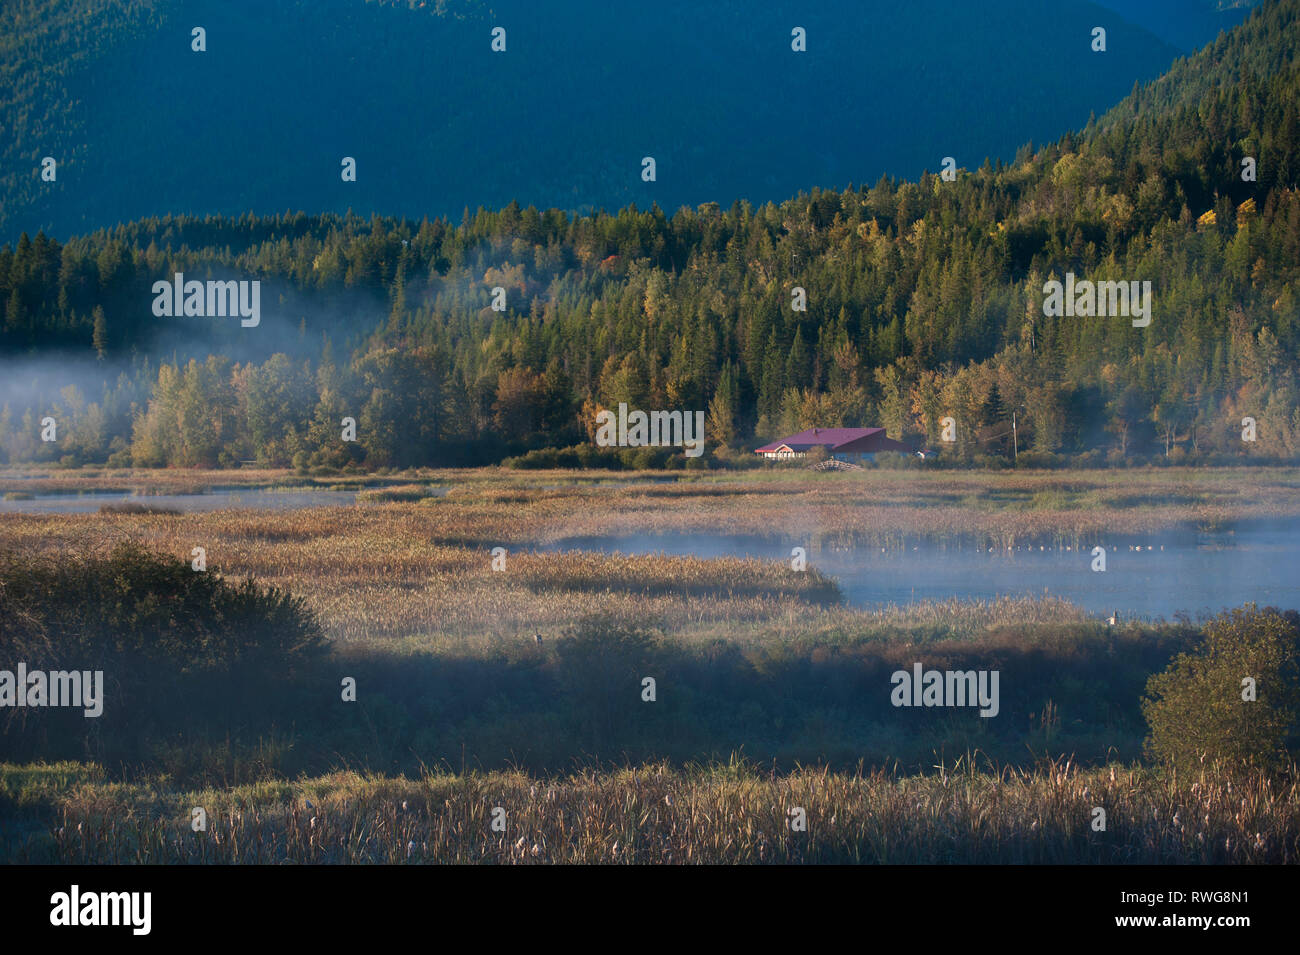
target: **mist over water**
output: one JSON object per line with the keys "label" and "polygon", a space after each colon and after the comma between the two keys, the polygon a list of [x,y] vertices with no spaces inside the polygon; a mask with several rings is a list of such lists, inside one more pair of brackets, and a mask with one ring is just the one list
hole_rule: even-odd
{"label": "mist over water", "polygon": [[[1300,607],[1300,521],[1205,534],[1189,529],[1138,537],[1118,536],[1069,550],[1047,544],[1020,547],[1009,552],[956,542],[909,543],[900,549],[868,545],[835,548],[798,539],[703,535],[646,535],[573,538],[537,547],[544,552],[579,549],[606,553],[688,555],[704,558],[737,557],[789,563],[792,546],[807,549],[808,566],[836,578],[849,605],[864,607],[943,600],[1054,596],[1066,599],[1101,617],[1118,610],[1120,618],[1169,619],[1183,613],[1193,618],[1250,602],[1281,607]],[[1091,550],[1097,543],[1107,548],[1107,571],[1093,572]]]}
{"label": "mist over water", "polygon": [[[1121,620],[1208,616],[1248,602],[1283,607],[1300,607],[1300,520],[1244,523],[1211,534],[1187,526],[1145,536],[1117,535],[1077,545],[1027,544],[1008,550],[957,539],[908,541],[899,546],[847,542],[813,534],[806,538],[681,533],[574,537],[533,545],[537,552],[580,551],[611,554],[749,558],[789,564],[793,546],[806,549],[808,566],[836,579],[848,605],[861,607],[949,600],[989,600],[1001,597],[1061,597],[1100,617],[1117,611]],[[0,514],[93,513],[105,505],[132,503],[184,513],[237,509],[274,511],[364,504],[353,489],[214,487],[200,494],[140,494],[124,489],[38,493],[24,498],[0,499]],[[1092,571],[1092,547],[1106,547],[1107,571]],[[623,481],[611,481],[598,486],[618,487]]]}

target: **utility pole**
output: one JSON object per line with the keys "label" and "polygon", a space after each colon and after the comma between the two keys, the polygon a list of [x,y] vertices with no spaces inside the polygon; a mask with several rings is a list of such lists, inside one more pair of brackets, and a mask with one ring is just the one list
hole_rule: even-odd
{"label": "utility pole", "polygon": [[1016,424],[1016,409],[1013,408],[1013,431],[1014,453],[1014,460],[1018,460],[1018,434]]}

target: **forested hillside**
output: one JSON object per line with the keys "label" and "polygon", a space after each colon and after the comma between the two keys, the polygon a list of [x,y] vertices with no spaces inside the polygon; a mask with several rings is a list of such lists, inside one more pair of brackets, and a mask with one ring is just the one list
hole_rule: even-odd
{"label": "forested hillside", "polygon": [[[655,207],[578,216],[511,205],[451,221],[321,216],[150,219],[58,243],[41,234],[0,251],[7,382],[1,425],[7,459],[194,465],[238,462],[387,465],[468,463],[586,441],[596,406],[707,409],[711,452],[811,426],[878,425],[917,444],[938,442],[940,417],[959,421],[955,457],[1010,455],[1006,422],[1015,412],[1021,451],[1082,454],[1089,460],[1201,460],[1208,456],[1293,457],[1300,453],[1297,294],[1300,242],[1296,51],[1300,49],[1300,0],[1279,0],[1076,134],[945,180],[935,175],[804,194],[779,204],[709,204],[668,214]],[[156,318],[151,285],[177,272],[192,278],[261,279],[263,318],[255,329],[230,319]],[[1149,327],[1134,327],[1126,317],[1045,317],[1044,282],[1069,273],[1092,280],[1151,281],[1154,301]],[[65,423],[58,443],[41,443],[37,421],[47,412]],[[357,443],[339,442],[339,420],[349,414],[359,421]],[[1240,440],[1245,416],[1258,420],[1258,441]],[[492,288],[505,288],[505,312],[491,309]],[[807,311],[792,309],[795,287],[806,290]]]}

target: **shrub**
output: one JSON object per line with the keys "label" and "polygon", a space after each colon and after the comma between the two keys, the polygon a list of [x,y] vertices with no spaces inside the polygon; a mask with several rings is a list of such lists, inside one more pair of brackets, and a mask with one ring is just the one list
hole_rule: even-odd
{"label": "shrub", "polygon": [[1062,467],[1064,462],[1059,456],[1051,452],[1022,451],[1015,460],[1015,467],[1022,469],[1054,469]]}
{"label": "shrub", "polygon": [[557,645],[561,669],[561,679],[580,735],[589,737],[593,746],[599,746],[627,732],[635,717],[644,712],[640,701],[641,679],[645,677],[655,655],[655,640],[647,630],[611,615],[599,615],[585,618],[569,628]]}
{"label": "shrub", "polygon": [[306,657],[324,649],[324,637],[314,616],[298,598],[276,588],[263,588],[250,578],[232,584],[214,571],[194,572],[189,563],[130,544],[120,544],[108,556],[60,557],[14,554],[0,558],[0,652],[6,660],[26,662],[31,667],[98,668],[107,663],[147,664],[181,673],[228,668],[240,663],[263,665]]}
{"label": "shrub", "polygon": [[[1204,763],[1218,763],[1228,768],[1275,767],[1287,760],[1289,739],[1295,728],[1300,701],[1300,615],[1246,605],[1208,623],[1201,647],[1175,657],[1167,671],[1150,677],[1141,709],[1150,727],[1147,752],[1177,768],[1192,769]],[[1257,699],[1244,702],[1243,679],[1254,678]]]}

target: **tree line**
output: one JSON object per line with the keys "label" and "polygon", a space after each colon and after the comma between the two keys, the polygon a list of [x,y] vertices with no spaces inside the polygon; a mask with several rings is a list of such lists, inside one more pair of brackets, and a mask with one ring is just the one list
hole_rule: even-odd
{"label": "tree line", "polygon": [[[706,410],[711,450],[726,452],[811,426],[884,426],[891,436],[939,447],[943,418],[957,422],[950,454],[967,459],[1028,451],[1112,459],[1198,460],[1217,455],[1289,458],[1300,454],[1297,294],[1300,227],[1296,68],[1280,51],[1300,48],[1300,2],[1273,4],[1076,134],[947,180],[938,175],[807,193],[779,203],[579,214],[518,206],[464,213],[460,221],[325,215],[154,218],[59,242],[41,234],[0,250],[1,350],[9,363],[36,355],[81,356],[112,372],[64,383],[55,370],[0,412],[6,459],[223,466],[240,462],[382,466],[479,462],[586,442],[600,407]],[[178,271],[194,278],[258,278],[280,303],[270,322],[285,333],[234,340],[191,318],[188,351],[157,354],[170,329],[150,313],[151,284]],[[1155,302],[1151,325],[1138,329],[1120,317],[1044,317],[1043,284],[1068,272],[1097,281],[1152,281]],[[40,442],[39,419],[49,413],[66,421],[67,441]],[[342,418],[357,419],[357,442],[340,440]],[[1255,442],[1243,441],[1245,418],[1253,419]]]}

